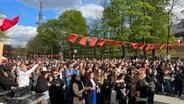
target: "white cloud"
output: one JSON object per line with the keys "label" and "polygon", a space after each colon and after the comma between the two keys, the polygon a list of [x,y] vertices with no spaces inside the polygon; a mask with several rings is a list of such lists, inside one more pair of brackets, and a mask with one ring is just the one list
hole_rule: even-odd
{"label": "white cloud", "polygon": [[[17,25],[13,27],[6,31],[5,32],[6,36],[8,36],[8,39],[6,39],[5,38],[4,43],[7,44],[14,46],[14,47],[18,45],[21,46],[25,47],[28,41],[32,38],[37,34],[36,30],[38,29],[35,27],[29,26]],[[0,21],[0,26],[4,17],[5,19],[6,17],[7,16],[1,13],[0,14],[0,18],[1,16]]]}
{"label": "white cloud", "polygon": [[173,11],[173,12],[177,17],[179,20],[184,19],[184,13],[181,12],[184,10],[184,7],[176,7]]}
{"label": "white cloud", "polygon": [[[101,6],[97,4],[99,4],[104,0],[42,0],[43,2],[43,8],[54,8],[58,10],[59,10],[59,11],[58,15],[59,14],[68,9],[73,9],[80,10],[85,18],[89,18],[96,19],[100,18],[102,15],[102,11],[105,9]],[[29,5],[30,5],[34,6],[39,7],[40,0],[20,0],[23,2]],[[56,17],[58,17],[57,15]]]}
{"label": "white cloud", "polygon": [[85,18],[100,19],[102,16],[102,12],[104,9],[102,6],[94,4],[86,4],[82,6],[78,9],[76,10],[80,10]]}
{"label": "white cloud", "polygon": [[[184,0],[175,0],[174,2],[174,6],[172,10],[172,13],[174,13],[175,17],[173,18],[175,22],[180,22],[181,19],[184,19],[184,13],[181,12],[184,10],[184,5],[183,7],[184,3]],[[171,4],[166,7],[166,11],[169,11],[170,10],[172,5],[172,1],[169,3]]]}
{"label": "white cloud", "polygon": [[6,31],[6,34],[9,38],[4,41],[6,43],[4,44],[9,44],[13,46],[17,46],[17,45],[25,47],[26,43],[37,34],[36,29],[36,27],[27,26],[17,25],[15,26],[10,29]]}
{"label": "white cloud", "polygon": [[6,15],[5,15],[1,13],[0,14],[0,25],[2,25],[2,21],[5,17],[6,19]]}

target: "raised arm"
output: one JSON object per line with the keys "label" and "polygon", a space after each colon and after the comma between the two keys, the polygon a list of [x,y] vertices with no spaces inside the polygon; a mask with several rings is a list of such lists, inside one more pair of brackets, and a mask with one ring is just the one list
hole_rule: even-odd
{"label": "raised arm", "polygon": [[39,65],[40,64],[35,64],[37,65],[34,65],[31,69],[27,71],[27,73],[31,73],[35,70],[36,70]]}

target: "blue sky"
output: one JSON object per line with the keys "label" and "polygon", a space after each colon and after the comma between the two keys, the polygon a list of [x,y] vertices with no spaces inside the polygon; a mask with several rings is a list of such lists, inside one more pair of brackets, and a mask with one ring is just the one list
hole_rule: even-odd
{"label": "blue sky", "polygon": [[[38,26],[34,23],[36,23],[38,17],[39,9],[39,1],[41,0],[0,0],[0,12],[1,12],[7,16],[7,18],[12,18],[18,15],[20,15],[20,20],[18,24],[20,25],[31,26]],[[92,4],[96,6],[100,4],[102,0],[43,0],[43,8],[44,18],[45,22],[46,20],[51,18],[55,18],[63,11],[67,9],[73,8],[76,9],[80,9],[81,6],[88,5]]]}
{"label": "blue sky", "polygon": [[[5,15],[5,18],[7,18],[11,19],[17,16],[18,14],[20,17],[20,19],[17,25],[6,31],[6,33],[9,37],[9,39],[6,39],[5,42],[6,44],[17,45],[24,44],[24,46],[26,45],[27,41],[34,37],[37,33],[36,34],[36,29],[37,25],[36,22],[38,19],[39,8],[39,4],[40,0],[0,0],[0,15]],[[81,11],[84,17],[90,19],[96,19],[100,18],[101,14],[102,14],[103,8],[100,4],[103,0],[43,0],[43,7],[44,21],[46,21],[49,19],[58,17],[62,12],[68,9],[75,9]],[[2,20],[2,19],[0,20],[1,22]]]}
{"label": "blue sky", "polygon": [[[29,26],[37,26],[36,23],[38,16],[39,10],[39,6],[35,5],[31,5],[26,3],[19,0],[1,0],[0,7],[0,11],[8,17],[6,18],[12,18],[18,15],[20,15],[20,20],[18,24],[20,25]],[[57,12],[57,8],[49,8],[45,7],[43,10],[45,22],[47,19],[54,18],[58,15]],[[7,6],[8,4],[8,8]]]}

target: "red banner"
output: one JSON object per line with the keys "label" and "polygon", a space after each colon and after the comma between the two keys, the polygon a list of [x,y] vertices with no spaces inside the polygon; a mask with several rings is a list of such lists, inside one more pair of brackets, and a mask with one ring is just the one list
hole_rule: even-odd
{"label": "red banner", "polygon": [[98,40],[98,38],[94,37],[90,40],[90,44],[88,45],[92,46],[95,46]]}
{"label": "red banner", "polygon": [[86,44],[88,37],[86,36],[82,36],[81,40],[80,40],[79,44],[83,45],[87,45]]}
{"label": "red banner", "polygon": [[166,44],[162,44],[161,46],[160,44],[160,49],[167,48],[168,45]]}
{"label": "red banner", "polygon": [[108,45],[109,45],[114,41],[112,40],[106,40],[105,44]]}
{"label": "red banner", "polygon": [[137,48],[142,50],[143,48],[144,50],[145,45],[140,43],[139,43]]}
{"label": "red banner", "polygon": [[140,43],[131,43],[131,47],[135,49],[137,49],[139,44]]}
{"label": "red banner", "polygon": [[71,41],[69,42],[74,43],[77,39],[78,35],[76,34],[72,34],[68,37],[68,41]]}
{"label": "red banner", "polygon": [[[162,48],[172,47],[176,47],[180,45],[184,45],[184,41],[180,41],[182,42],[179,44],[149,44],[137,43],[125,42],[121,41],[117,41],[106,39],[99,39],[95,37],[92,37],[92,39],[90,39],[89,46],[96,46],[94,45],[104,46],[104,44],[109,45],[112,43],[114,46],[122,45],[126,45],[124,44],[128,43],[130,44],[132,48],[136,49],[140,49],[151,50],[157,48],[164,49]],[[68,41],[72,42],[73,44],[77,39],[78,35],[76,34],[72,34],[68,37]],[[86,43],[88,39],[88,37],[86,36],[82,36],[80,41],[79,44],[84,45],[86,45]]]}
{"label": "red banner", "polygon": [[106,40],[104,39],[100,39],[97,44],[100,46],[103,46],[105,44]]}

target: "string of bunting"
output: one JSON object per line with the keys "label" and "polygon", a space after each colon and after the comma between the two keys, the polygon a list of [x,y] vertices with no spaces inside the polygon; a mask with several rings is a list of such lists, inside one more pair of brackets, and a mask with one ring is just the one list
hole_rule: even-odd
{"label": "string of bunting", "polygon": [[184,41],[179,42],[181,43],[173,44],[150,44],[136,43],[121,41],[112,40],[106,39],[101,39],[94,37],[83,36],[79,36],[78,34],[71,33],[68,38],[68,41],[72,43],[74,43],[78,40],[76,39],[79,39],[79,43],[80,45],[84,45],[84,47],[87,43],[88,42],[89,42],[89,46],[93,47],[96,46],[101,46],[113,44],[114,46],[118,46],[123,45],[130,44],[130,46],[134,49],[148,50],[157,49],[163,49],[169,47],[177,47],[181,45],[184,45]]}
{"label": "string of bunting", "polygon": [[39,55],[33,54],[29,54],[30,57],[34,57],[34,58],[38,57],[47,58],[52,58],[50,57],[54,58],[58,57],[62,57],[62,55]]}
{"label": "string of bunting", "polygon": [[[61,57],[63,56],[59,54],[51,55],[46,55],[40,54],[42,55],[38,54],[27,54],[28,56],[33,57],[43,57],[47,58],[52,57]],[[16,51],[3,51],[4,54],[20,54]],[[22,54],[24,53],[19,53]]]}

